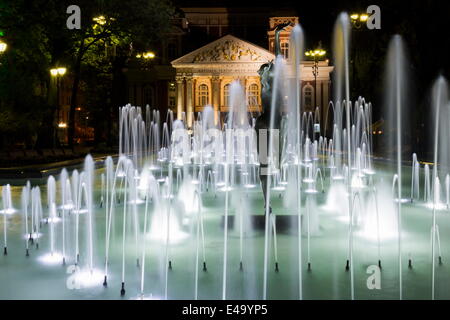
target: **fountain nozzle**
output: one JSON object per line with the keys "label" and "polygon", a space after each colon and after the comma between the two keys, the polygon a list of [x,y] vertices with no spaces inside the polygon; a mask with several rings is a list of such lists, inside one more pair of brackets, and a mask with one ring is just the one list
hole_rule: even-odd
{"label": "fountain nozzle", "polygon": [[7,255],[7,247],[4,247],[4,255]]}
{"label": "fountain nozzle", "polygon": [[125,284],[126,283],[122,282],[121,287],[121,291],[120,292],[121,296],[124,296],[126,291],[125,290]]}
{"label": "fountain nozzle", "polygon": [[105,274],[104,279],[103,286],[106,287],[107,287],[107,277]]}

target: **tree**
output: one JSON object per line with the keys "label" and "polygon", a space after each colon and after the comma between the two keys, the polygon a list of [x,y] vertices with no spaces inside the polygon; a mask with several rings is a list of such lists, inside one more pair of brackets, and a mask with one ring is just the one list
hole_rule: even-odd
{"label": "tree", "polygon": [[44,142],[52,141],[53,119],[54,102],[51,94],[49,69],[56,66],[66,66],[73,80],[70,109],[69,130],[69,144],[73,143],[78,92],[82,81],[95,85],[88,87],[90,104],[99,103],[103,99],[99,113],[110,114],[109,110],[118,99],[116,92],[120,84],[121,70],[126,64],[133,50],[153,48],[159,41],[162,35],[170,26],[170,19],[174,12],[169,0],[115,0],[103,1],[81,0],[76,3],[81,9],[81,30],[69,30],[66,26],[67,8],[73,2],[56,0],[5,0],[0,3],[0,28],[8,45],[8,50],[0,59],[0,132],[24,138],[34,136],[39,132],[40,140]]}
{"label": "tree", "polygon": [[46,120],[49,116],[50,107],[48,100],[48,67],[51,62],[51,56],[48,39],[45,28],[42,24],[43,15],[38,1],[31,3],[24,0],[8,0],[2,2],[0,6],[0,29],[3,35],[2,40],[8,44],[8,49],[0,59],[0,134],[4,139],[0,142],[4,147],[22,141],[33,147],[38,139],[37,133],[48,134],[51,129]]}
{"label": "tree", "polygon": [[[83,1],[79,4],[82,16],[82,30],[73,30],[71,42],[73,46],[70,51],[73,58],[71,71],[73,78],[71,101],[69,115],[69,144],[73,145],[75,125],[75,109],[77,105],[77,98],[83,67],[89,66],[99,67],[106,62],[110,68],[109,72],[113,75],[117,75],[117,70],[122,68],[134,49],[151,47],[158,43],[163,33],[167,31],[170,26],[170,19],[175,11],[167,0],[131,0],[125,2],[121,0],[111,0],[100,4],[90,1]],[[109,48],[113,48],[114,53],[109,59],[97,53],[104,48],[105,52]],[[110,80],[114,83],[114,79]]]}

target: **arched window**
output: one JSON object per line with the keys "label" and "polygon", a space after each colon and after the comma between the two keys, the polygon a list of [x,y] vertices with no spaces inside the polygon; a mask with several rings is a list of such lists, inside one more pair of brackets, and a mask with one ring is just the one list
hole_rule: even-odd
{"label": "arched window", "polygon": [[313,87],[310,85],[308,84],[304,86],[303,91],[303,105],[305,108],[306,109],[312,109],[313,103]]}
{"label": "arched window", "polygon": [[230,104],[230,84],[225,84],[223,88],[223,106],[227,106],[227,108]]}
{"label": "arched window", "polygon": [[247,96],[248,98],[248,106],[252,107],[259,106],[259,88],[258,84],[254,84],[253,82],[248,88]]}
{"label": "arched window", "polygon": [[207,85],[205,84],[200,84],[198,87],[198,106],[200,106],[202,107],[208,104],[209,102],[209,90]]}
{"label": "arched window", "polygon": [[281,52],[281,53],[285,58],[286,59],[290,58],[289,57],[289,42],[284,41],[286,42],[281,42],[280,46]]}

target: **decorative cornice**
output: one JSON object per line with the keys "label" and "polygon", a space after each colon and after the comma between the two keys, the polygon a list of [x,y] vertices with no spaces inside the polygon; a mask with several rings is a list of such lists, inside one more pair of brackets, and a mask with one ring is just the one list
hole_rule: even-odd
{"label": "decorative cornice", "polygon": [[289,26],[284,30],[289,31],[290,31],[293,26],[293,25],[298,24],[298,17],[294,17],[296,16],[292,17],[273,17],[269,18],[269,21],[270,29],[274,29],[277,25],[287,23],[291,23],[292,26]]}

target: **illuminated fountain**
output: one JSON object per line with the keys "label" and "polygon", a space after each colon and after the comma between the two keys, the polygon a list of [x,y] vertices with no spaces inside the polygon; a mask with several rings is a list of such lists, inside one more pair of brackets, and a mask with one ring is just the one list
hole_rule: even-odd
{"label": "illuminated fountain", "polygon": [[[3,234],[5,259],[12,262],[4,267],[18,276],[27,265],[26,276],[53,286],[53,282],[41,275],[42,270],[49,270],[55,278],[66,283],[67,291],[57,291],[60,298],[108,298],[133,297],[139,299],[323,299],[343,299],[372,298],[373,291],[366,291],[366,266],[382,268],[382,280],[393,284],[383,288],[375,298],[450,297],[440,289],[436,277],[450,281],[437,267],[443,263],[441,248],[450,241],[447,234],[449,223],[445,217],[450,205],[449,103],[447,83],[442,77],[437,80],[433,92],[434,162],[423,164],[416,154],[404,155],[405,137],[409,131],[405,49],[399,36],[394,36],[388,51],[385,99],[387,151],[381,160],[373,158],[372,104],[361,97],[350,101],[349,64],[350,28],[348,15],[342,13],[336,22],[333,40],[335,69],[334,96],[322,118],[318,108],[310,112],[303,111],[300,62],[303,57],[304,41],[301,26],[294,26],[291,33],[290,60],[286,61],[279,55],[272,64],[273,81],[267,116],[271,119],[269,129],[281,129],[261,146],[258,118],[248,114],[245,92],[238,81],[230,85],[230,109],[223,124],[216,118],[212,106],[207,106],[197,114],[181,114],[176,121],[170,110],[165,119],[155,110],[128,105],[119,108],[119,156],[97,161],[87,155],[83,166],[71,171],[65,169],[44,181],[28,183],[17,191],[14,183],[6,184],[2,189]],[[63,277],[57,273],[55,265],[65,265],[67,269]],[[17,296],[40,298],[18,288]],[[10,250],[18,247],[25,248],[26,261],[18,262],[24,251]],[[411,290],[416,283],[429,290]],[[192,129],[186,127],[186,118],[193,119]],[[41,298],[54,297],[49,289]],[[0,288],[0,297],[7,298],[7,294]],[[266,170],[267,179],[261,179],[262,170]],[[408,271],[413,268],[421,271],[414,274]]]}

